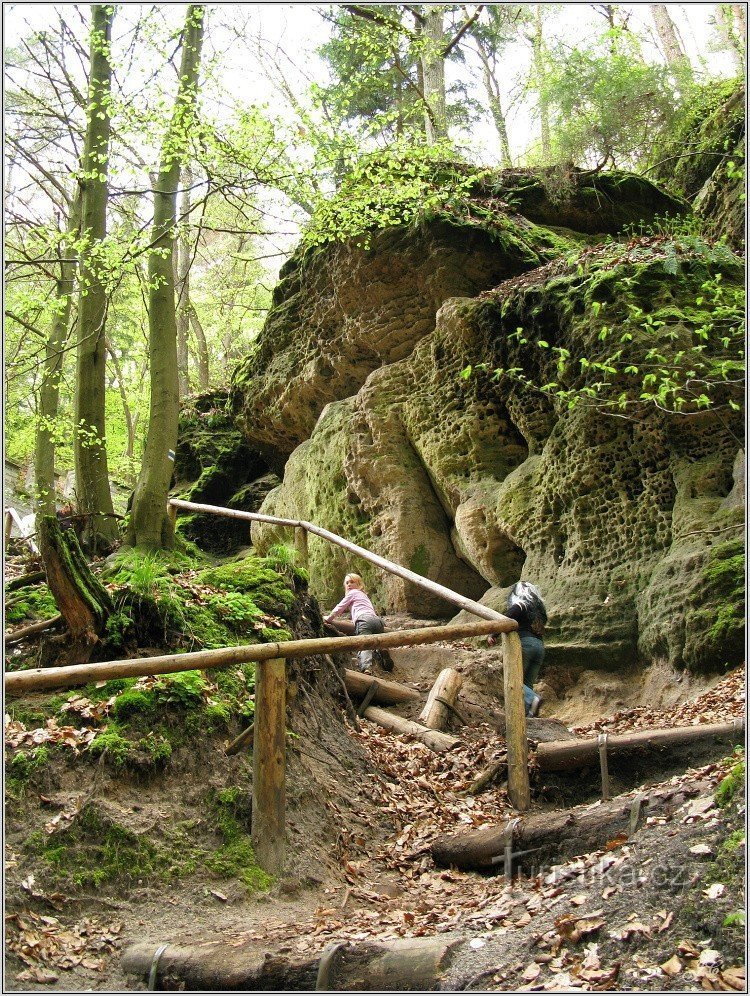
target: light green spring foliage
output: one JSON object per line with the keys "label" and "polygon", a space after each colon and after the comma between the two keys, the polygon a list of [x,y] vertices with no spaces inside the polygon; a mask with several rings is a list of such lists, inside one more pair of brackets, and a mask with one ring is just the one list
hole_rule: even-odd
{"label": "light green spring foliage", "polygon": [[455,161],[455,154],[447,145],[414,146],[402,141],[383,152],[362,156],[350,164],[350,169],[335,196],[319,201],[316,212],[304,234],[304,241],[310,246],[356,238],[363,247],[369,246],[371,233],[396,225],[409,225],[434,218],[443,213],[465,214],[470,192],[481,178],[481,172]]}

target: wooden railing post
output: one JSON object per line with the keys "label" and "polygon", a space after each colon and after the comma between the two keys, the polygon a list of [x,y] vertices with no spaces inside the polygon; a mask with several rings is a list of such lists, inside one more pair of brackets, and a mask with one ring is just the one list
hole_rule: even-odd
{"label": "wooden railing post", "polygon": [[262,869],[272,874],[279,874],[283,869],[285,861],[285,744],[286,688],[285,660],[276,658],[256,664],[256,680],[254,726],[251,839],[257,861]]}
{"label": "wooden railing post", "polygon": [[524,812],[530,808],[530,793],[528,763],[528,745],[526,735],[526,722],[523,689],[523,669],[521,643],[517,632],[502,633],[502,641],[507,754],[508,772],[508,796],[511,803],[517,811]]}

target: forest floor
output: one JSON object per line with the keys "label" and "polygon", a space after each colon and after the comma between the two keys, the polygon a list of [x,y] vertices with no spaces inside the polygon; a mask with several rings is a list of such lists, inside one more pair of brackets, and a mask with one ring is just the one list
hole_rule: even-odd
{"label": "forest floor", "polygon": [[[52,733],[72,745],[68,759],[35,780],[6,813],[5,862],[6,992],[146,991],[147,979],[123,973],[122,952],[135,942],[195,947],[212,941],[313,960],[332,942],[386,941],[405,937],[460,936],[465,942],[439,982],[442,990],[509,991],[745,991],[744,863],[745,819],[744,776],[723,806],[715,800],[716,790],[742,758],[714,745],[611,770],[615,791],[627,793],[658,785],[671,786],[682,801],[647,820],[628,840],[615,839],[601,849],[513,879],[436,867],[429,848],[438,835],[505,821],[513,815],[503,784],[492,783],[477,796],[464,791],[484,768],[505,756],[495,653],[468,643],[396,650],[394,678],[426,692],[447,661],[464,673],[459,702],[471,725],[461,729],[462,745],[443,755],[361,719],[358,732],[345,722],[340,701],[307,695],[296,711],[288,777],[289,869],[268,891],[250,891],[239,880],[197,873],[171,881],[152,876],[88,889],[59,890],[45,861],[26,842],[32,833],[53,835],[91,805],[138,834],[157,833],[180,816],[193,815],[192,833],[201,834],[200,789],[247,777],[247,758],[224,758],[226,742],[212,741],[176,756],[168,773],[148,783],[76,760],[75,747],[86,722],[71,712],[70,727],[29,731],[6,715],[6,746],[42,741]],[[649,674],[548,677],[542,719],[529,721],[529,738],[544,740],[587,734],[725,721],[745,715],[745,668],[720,678],[692,679],[654,669]],[[532,774],[533,810],[550,810],[598,800],[599,769],[557,777]],[[390,619],[389,628],[420,625],[419,621]]]}

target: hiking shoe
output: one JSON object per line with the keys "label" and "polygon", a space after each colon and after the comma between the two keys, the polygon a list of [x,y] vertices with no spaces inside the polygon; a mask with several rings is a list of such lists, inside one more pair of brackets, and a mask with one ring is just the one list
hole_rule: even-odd
{"label": "hiking shoe", "polygon": [[374,650],[374,660],[385,672],[392,672],[394,668],[394,664],[390,656],[387,651],[379,650]]}
{"label": "hiking shoe", "polygon": [[542,701],[541,697],[536,694],[530,706],[529,713],[530,716],[534,717],[538,716],[538,715]]}

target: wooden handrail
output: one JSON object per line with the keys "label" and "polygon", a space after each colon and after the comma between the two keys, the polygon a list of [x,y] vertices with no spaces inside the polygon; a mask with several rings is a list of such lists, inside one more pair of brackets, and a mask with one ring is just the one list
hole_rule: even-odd
{"label": "wooden handrail", "polygon": [[169,504],[174,508],[282,526],[292,528],[300,528],[319,536],[378,566],[435,594],[465,610],[484,619],[501,620],[509,618],[480,603],[459,594],[433,581],[367,550],[325,529],[307,521],[288,519],[257,513],[253,513],[216,506],[185,501],[181,499],[170,499]]}
{"label": "wooden handrail", "polygon": [[[277,525],[315,534],[339,546],[389,572],[406,580],[483,619],[509,623],[514,622],[500,613],[344,539],[338,535],[304,520],[288,519],[268,515],[185,501],[181,499],[169,499],[168,513],[174,519],[179,509]],[[506,738],[508,754],[508,793],[513,806],[522,811],[529,809],[530,801],[525,711],[523,696],[523,672],[521,647],[516,624],[502,629],[504,699],[506,706]]]}
{"label": "wooden handrail", "polygon": [[5,674],[5,691],[7,695],[19,695],[33,690],[67,687],[116,678],[175,673],[195,669],[203,670],[283,658],[296,658],[366,649],[391,648],[514,631],[518,626],[514,619],[475,622],[458,625],[429,627],[378,634],[347,637],[330,637],[274,643],[256,644],[187,653],[69,666],[31,669]]}

